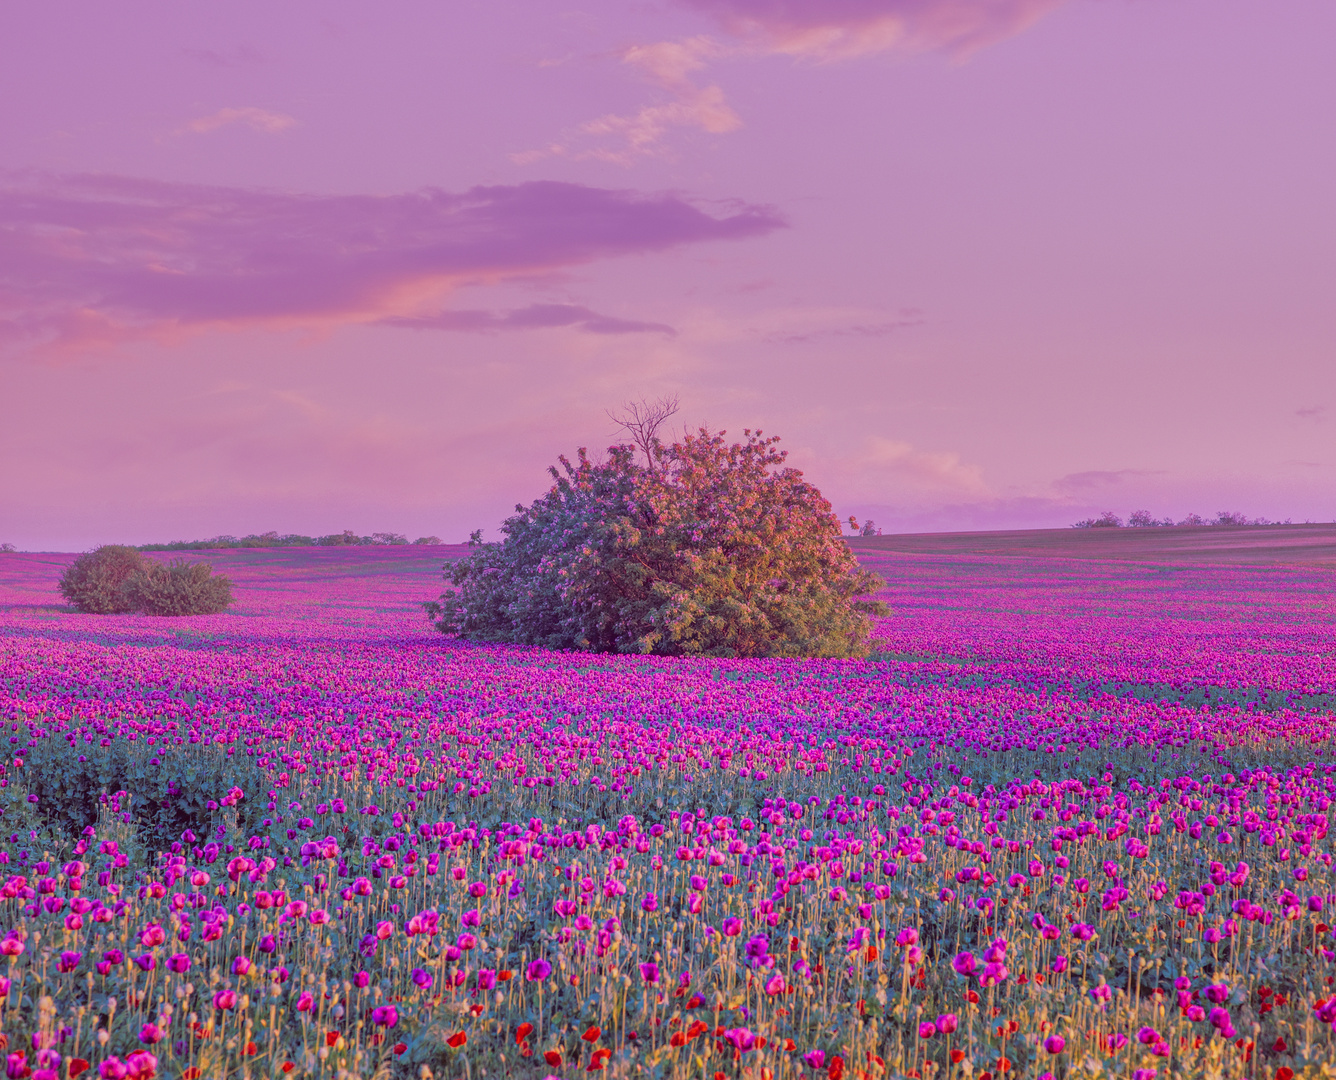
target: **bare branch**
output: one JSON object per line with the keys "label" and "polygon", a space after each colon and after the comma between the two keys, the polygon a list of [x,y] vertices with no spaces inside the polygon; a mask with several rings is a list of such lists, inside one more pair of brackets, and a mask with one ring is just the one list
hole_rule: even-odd
{"label": "bare branch", "polygon": [[648,470],[653,474],[656,470],[655,449],[659,444],[658,432],[664,423],[679,410],[680,402],[676,395],[657,398],[653,401],[642,399],[625,403],[619,411],[607,411],[608,417],[629,435],[634,445],[644,454]]}

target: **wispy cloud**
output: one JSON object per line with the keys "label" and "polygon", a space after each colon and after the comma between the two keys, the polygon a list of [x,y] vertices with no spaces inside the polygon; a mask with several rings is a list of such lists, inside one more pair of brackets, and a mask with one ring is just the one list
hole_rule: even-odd
{"label": "wispy cloud", "polygon": [[[719,85],[697,86],[690,75],[704,68],[706,60],[723,55],[728,50],[707,38],[697,37],[682,41],[630,46],[619,53],[622,62],[638,70],[644,78],[666,93],[668,100],[643,106],[632,114],[611,113],[583,123],[576,129],[575,138],[511,156],[516,163],[527,164],[549,156],[601,159],[626,164],[640,156],[662,152],[661,140],[672,128],[695,128],[711,134],[724,134],[742,127],[742,120],[727,102]],[[611,142],[595,141],[611,137]]]}
{"label": "wispy cloud", "polygon": [[962,55],[1018,33],[1063,4],[1066,0],[675,0],[680,5],[700,11],[713,18],[726,33],[758,50],[826,61],[892,50],[915,52],[936,51]]}
{"label": "wispy cloud", "polygon": [[[104,347],[141,336],[169,337],[190,329],[257,327],[325,329],[345,324],[437,315],[442,296],[461,283],[502,281],[626,254],[654,252],[686,244],[761,236],[785,224],[772,208],[737,203],[716,216],[678,195],[655,195],[553,182],[475,188],[459,194],[432,189],[394,196],[308,195],[192,185],[110,176],[10,175],[0,175],[0,341],[43,342],[58,349]],[[582,308],[539,305],[493,318],[501,327],[529,319],[555,326],[562,319],[596,333],[630,332],[630,326]]]}
{"label": "wispy cloud", "polygon": [[711,61],[734,57],[781,54],[825,63],[882,52],[944,52],[959,58],[1020,32],[1067,0],[674,0],[677,4],[707,14],[732,42],[721,42],[704,35],[632,46],[616,54],[667,95],[667,100],[647,104],[632,113],[610,113],[586,122],[547,146],[510,155],[521,166],[551,157],[604,160],[626,165],[645,155],[665,154],[665,137],[672,129],[693,128],[721,136],[744,125],[718,84],[700,85],[699,75]]}
{"label": "wispy cloud", "polygon": [[917,309],[905,309],[893,318],[868,320],[833,326],[822,327],[801,331],[777,332],[766,335],[762,340],[774,344],[801,344],[833,338],[872,338],[881,337],[905,329],[920,326],[924,323],[924,315]]}
{"label": "wispy cloud", "polygon": [[295,125],[297,121],[291,116],[254,107],[231,108],[227,106],[210,115],[193,119],[177,130],[176,134],[205,134],[235,124],[241,124],[254,130],[270,134],[277,134]]}
{"label": "wispy cloud", "polygon": [[1301,419],[1317,423],[1321,423],[1325,420],[1326,407],[1322,405],[1316,405],[1297,409],[1294,414]]}
{"label": "wispy cloud", "polygon": [[481,310],[446,310],[433,315],[387,317],[378,324],[411,329],[427,329],[481,332],[505,330],[523,330],[573,327],[590,333],[610,335],[642,333],[660,333],[676,337],[676,330],[667,324],[624,319],[603,315],[583,306],[567,304],[533,304],[523,308],[500,312]]}
{"label": "wispy cloud", "polygon": [[1053,481],[1053,488],[1064,495],[1087,495],[1093,492],[1118,486],[1130,479],[1161,475],[1160,471],[1137,469],[1121,469],[1117,470],[1092,470],[1068,474]]}
{"label": "wispy cloud", "polygon": [[950,451],[925,451],[906,441],[879,436],[870,436],[853,452],[839,457],[821,458],[802,452],[793,454],[794,461],[810,473],[837,478],[832,487],[840,490],[845,500],[874,504],[903,500],[936,502],[946,499],[988,501],[996,497],[985,482],[980,468],[963,460],[960,454]]}
{"label": "wispy cloud", "polygon": [[240,45],[225,49],[203,48],[182,48],[182,54],[207,66],[217,68],[252,68],[264,63],[265,58],[259,50],[247,45]]}
{"label": "wispy cloud", "polygon": [[989,490],[983,479],[981,467],[964,462],[959,454],[951,451],[926,451],[918,449],[907,442],[874,436],[868,439],[864,451],[859,457],[866,473],[876,476],[887,476],[937,490],[949,490],[979,496],[988,496]]}

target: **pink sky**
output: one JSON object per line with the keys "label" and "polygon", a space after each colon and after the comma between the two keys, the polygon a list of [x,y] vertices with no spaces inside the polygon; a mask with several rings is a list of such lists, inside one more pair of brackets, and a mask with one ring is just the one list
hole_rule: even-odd
{"label": "pink sky", "polygon": [[1336,519],[1336,159],[1335,6],[1323,0],[600,0],[574,8],[512,0],[368,5],[331,1],[203,5],[137,1],[7,5],[0,17],[0,540],[47,550],[258,531],[388,530],[460,540],[540,493],[556,454],[611,441],[605,410],[633,397],[680,394],[685,422],[774,431],[843,515],[871,516],[888,531],[1064,525],[1104,509]]}

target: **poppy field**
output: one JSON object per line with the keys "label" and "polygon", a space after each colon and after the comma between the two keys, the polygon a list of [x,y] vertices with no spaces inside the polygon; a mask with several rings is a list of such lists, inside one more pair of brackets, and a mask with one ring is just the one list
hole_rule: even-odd
{"label": "poppy field", "polygon": [[0,1051],[8,1078],[453,1077],[1041,1078],[1308,1077],[1336,1075],[1331,809],[1336,795],[1336,573],[1318,567],[1189,565],[863,552],[892,608],[868,660],[724,660],[591,655],[462,644],[433,631],[417,605],[437,592],[443,549],[298,549],[213,552],[239,600],[226,614],[176,619],[70,614],[54,588],[67,556],[0,554]]}

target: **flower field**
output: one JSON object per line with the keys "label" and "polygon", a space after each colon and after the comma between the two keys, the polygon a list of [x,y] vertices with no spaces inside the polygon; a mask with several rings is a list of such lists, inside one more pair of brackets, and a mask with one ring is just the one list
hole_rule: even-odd
{"label": "flower field", "polygon": [[0,1050],[9,1077],[528,1077],[627,1076],[755,1078],[1276,1077],[1336,1075],[1331,805],[1336,796],[1336,575],[1325,569],[866,554],[892,606],[869,661],[729,661],[576,655],[458,644],[433,631],[415,603],[437,593],[442,549],[294,549],[215,552],[214,568],[233,577],[238,604],[225,614],[187,619],[74,615],[59,607],[54,581],[71,556],[0,555],[0,808]]}

